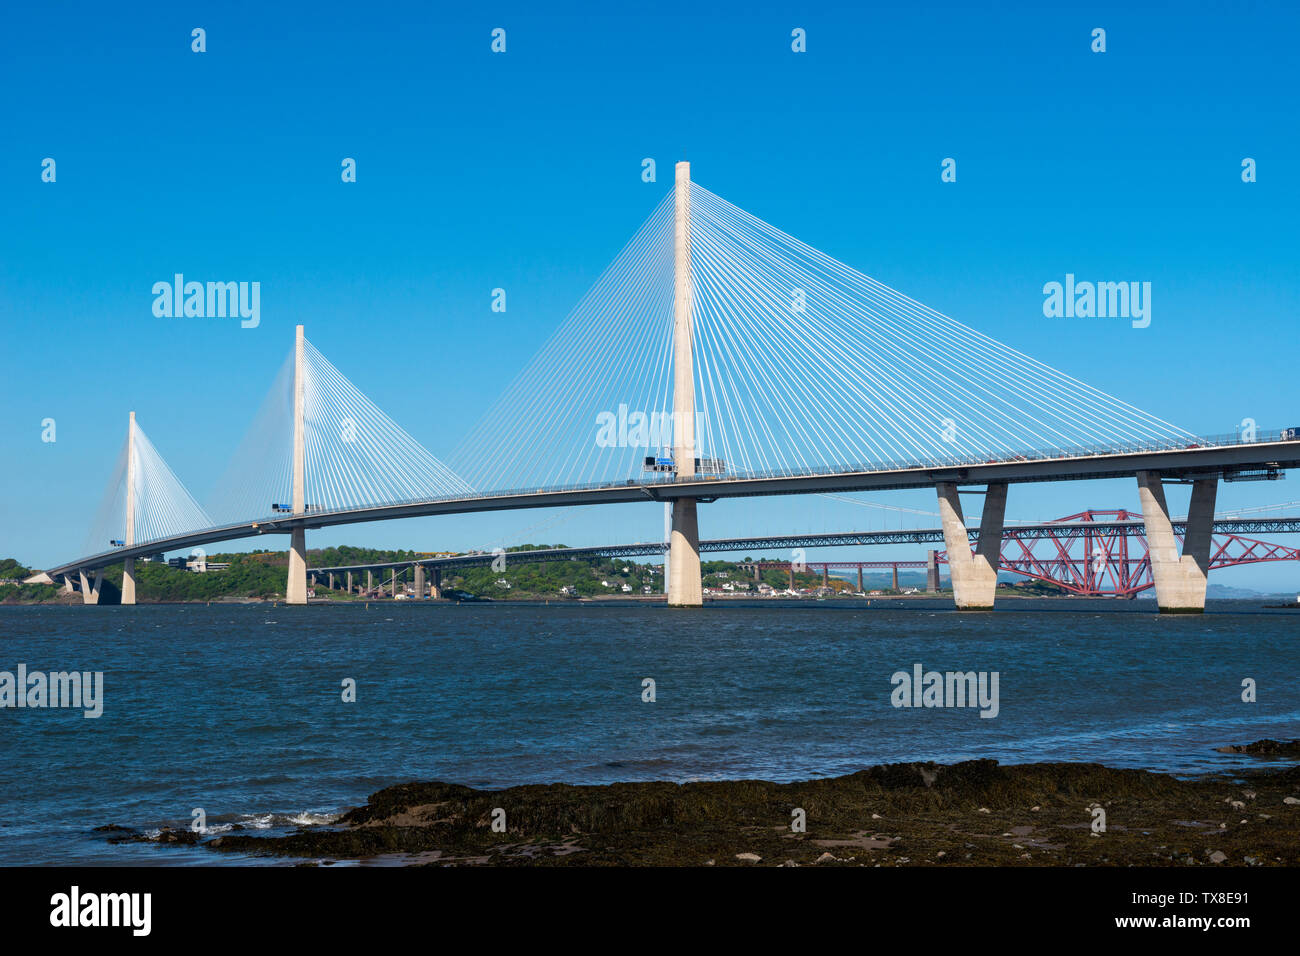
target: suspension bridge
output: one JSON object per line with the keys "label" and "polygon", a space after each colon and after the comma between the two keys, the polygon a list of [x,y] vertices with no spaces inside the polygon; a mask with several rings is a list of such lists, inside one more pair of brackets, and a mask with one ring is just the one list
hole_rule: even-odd
{"label": "suspension bridge", "polygon": [[[331,526],[430,515],[657,501],[669,510],[667,601],[686,608],[702,604],[698,505],[730,497],[934,488],[944,549],[958,609],[991,609],[1001,562],[1008,488],[1019,483],[1120,477],[1136,481],[1150,578],[1162,612],[1203,610],[1219,481],[1272,480],[1300,463],[1300,433],[1296,429],[1207,438],[1167,423],[921,304],[780,231],[692,182],[688,163],[677,164],[675,184],[565,321],[447,460],[438,460],[364,395],[297,330],[294,345],[208,507],[192,498],[131,414],[124,445],[82,555],[45,572],[70,588],[77,575],[88,603],[96,602],[105,566],[123,564],[123,603],[135,601],[135,558],[272,533],[288,535],[287,603],[307,603],[306,532]],[[1168,482],[1191,485],[1189,514],[1176,533],[1163,490]],[[982,495],[979,527],[967,529],[960,494]]]}

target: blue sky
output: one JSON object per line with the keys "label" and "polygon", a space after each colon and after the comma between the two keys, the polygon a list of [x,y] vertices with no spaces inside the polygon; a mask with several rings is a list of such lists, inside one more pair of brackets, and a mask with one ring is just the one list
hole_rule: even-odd
{"label": "blue sky", "polygon": [[[930,5],[662,4],[615,10],[604,4],[138,4],[130,9],[51,3],[9,9],[0,38],[0,319],[4,332],[0,552],[41,566],[77,553],[133,410],[180,478],[203,501],[255,413],[301,321],[315,345],[433,453],[444,458],[574,305],[668,188],[673,160],[690,158],[694,179],[733,203],[914,298],[1152,413],[1198,433],[1230,433],[1247,417],[1266,429],[1300,424],[1294,388],[1300,288],[1293,43],[1300,17],[1288,3],[1196,10],[1173,5]],[[658,537],[663,514],[649,506],[602,511],[481,516],[337,529],[310,542],[443,549],[543,540],[585,544]],[[704,537],[933,522],[811,497],[710,505],[701,516]],[[179,271],[192,278],[260,281],[262,323],[255,330],[221,319],[155,318],[151,285]],[[1152,282],[1152,325],[1140,330],[1119,319],[1044,319],[1042,285],[1065,276]],[[1135,507],[1133,482],[1016,486],[1008,506],[1012,517],[1051,518],[1093,507]],[[1293,480],[1223,487],[1221,509],[1300,499]],[[1280,565],[1222,573],[1216,581],[1294,588],[1297,568]],[[934,511],[931,494],[875,496],[889,505]],[[341,158],[357,159],[358,182],[340,182]],[[658,160],[659,183],[641,182],[642,158]],[[957,159],[958,182],[940,183],[942,158]],[[492,28],[507,29],[507,53],[489,51]],[[489,310],[495,287],[509,290],[508,313]],[[1258,183],[1241,182],[1242,158],[1258,161]],[[207,30],[207,53],[190,51],[192,28]],[[790,51],[792,28],[807,30],[807,53]],[[57,442],[41,442],[41,420],[57,419]],[[1107,30],[1107,52],[1090,52],[1093,28]],[[41,182],[42,158],[57,160],[57,182]],[[913,556],[917,549],[876,549],[870,557]]]}

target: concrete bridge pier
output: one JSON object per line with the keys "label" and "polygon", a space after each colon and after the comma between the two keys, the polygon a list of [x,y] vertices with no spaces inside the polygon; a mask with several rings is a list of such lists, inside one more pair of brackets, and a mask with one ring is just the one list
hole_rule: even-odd
{"label": "concrete bridge pier", "polygon": [[335,577],[333,572],[328,573],[328,588],[333,591],[335,587]]}
{"label": "concrete bridge pier", "polygon": [[373,591],[373,572],[370,570],[366,570],[366,588],[367,594]]}
{"label": "concrete bridge pier", "polygon": [[673,502],[670,550],[670,577],[668,593],[668,605],[678,607],[700,607],[703,603],[697,510],[697,502],[692,499],[677,499]]}
{"label": "concrete bridge pier", "polygon": [[291,544],[288,556],[289,561],[286,597],[286,603],[292,605],[307,605],[307,568],[305,538],[305,528],[297,527],[291,531]]}
{"label": "concrete bridge pier", "polygon": [[134,558],[125,558],[123,568],[123,576],[121,592],[121,605],[136,605],[136,571]]}
{"label": "concrete bridge pier", "polygon": [[932,549],[927,552],[926,592],[930,593],[934,593],[939,590],[940,582],[938,563],[938,552]]}
{"label": "concrete bridge pier", "polygon": [[431,568],[429,571],[430,578],[429,587],[429,596],[431,600],[438,600],[443,597],[441,584],[442,580],[441,568]]}
{"label": "concrete bridge pier", "polygon": [[823,573],[822,588],[829,588],[829,568],[828,564],[823,564]]}
{"label": "concrete bridge pier", "polygon": [[346,583],[347,591],[350,596],[353,592],[353,576],[351,570],[346,573]]}
{"label": "concrete bridge pier", "polygon": [[425,591],[425,569],[423,565],[417,564],[414,568],[414,580],[415,596],[417,600],[423,599]]}
{"label": "concrete bridge pier", "polygon": [[979,541],[976,549],[972,554],[957,486],[950,482],[940,482],[937,487],[939,507],[956,607],[960,610],[992,610],[994,605],[1007,493],[1006,482],[987,485],[981,520]]}
{"label": "concrete bridge pier", "polygon": [[93,586],[88,576],[87,570],[79,570],[81,588],[84,605],[98,605],[102,584],[103,572],[102,567],[94,572]]}
{"label": "concrete bridge pier", "polygon": [[794,566],[792,565],[788,568],[789,574],[789,588],[792,592],[795,588],[795,573]]}
{"label": "concrete bridge pier", "polygon": [[857,569],[857,592],[864,592],[864,579],[862,567],[860,563]]}
{"label": "concrete bridge pier", "polygon": [[74,593],[75,589],[70,575],[65,574],[61,577],[63,578],[63,593],[68,594]]}
{"label": "concrete bridge pier", "polygon": [[1169,515],[1160,472],[1137,472],[1140,507],[1143,515],[1152,575],[1159,611],[1163,613],[1204,613],[1218,478],[1195,479],[1193,484],[1181,557]]}
{"label": "concrete bridge pier", "polygon": [[892,588],[895,592],[899,591],[899,583],[898,566],[896,562],[892,567]]}

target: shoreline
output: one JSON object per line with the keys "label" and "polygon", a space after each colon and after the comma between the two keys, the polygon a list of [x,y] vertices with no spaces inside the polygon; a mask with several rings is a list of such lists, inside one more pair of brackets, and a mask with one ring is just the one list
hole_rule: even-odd
{"label": "shoreline", "polygon": [[781,783],[758,780],[523,785],[488,791],[444,782],[406,783],[383,788],[329,826],[304,827],[282,837],[229,833],[209,838],[183,830],[165,830],[150,839],[117,825],[102,827],[111,842],[156,842],[323,866],[345,862],[396,865],[576,865],[697,866],[730,865],[971,866],[1300,866],[1300,742],[1263,741],[1222,751],[1285,757],[1287,762],[1184,779],[1150,771],[1066,762],[1003,765],[988,759],[949,764],[905,763],[878,765],[845,776]]}

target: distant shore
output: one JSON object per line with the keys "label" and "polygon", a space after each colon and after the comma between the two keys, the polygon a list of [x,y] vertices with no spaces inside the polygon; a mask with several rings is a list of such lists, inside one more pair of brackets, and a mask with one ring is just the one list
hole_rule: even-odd
{"label": "distant shore", "polygon": [[[875,766],[851,775],[790,783],[743,781],[622,783],[602,786],[535,785],[492,791],[441,782],[401,784],[381,790],[332,825],[303,828],[286,836],[257,836],[235,832],[209,838],[186,831],[163,831],[150,842],[203,846],[215,852],[277,856],[324,865],[350,860],[412,865],[567,865],[1078,866],[1296,866],[1300,862],[1300,742],[1264,741],[1226,750],[1284,757],[1286,763],[1189,779],[1086,763],[1046,763],[1003,766],[989,759],[952,764],[910,763]],[[146,842],[146,838],[119,826],[102,827],[111,842]]]}

